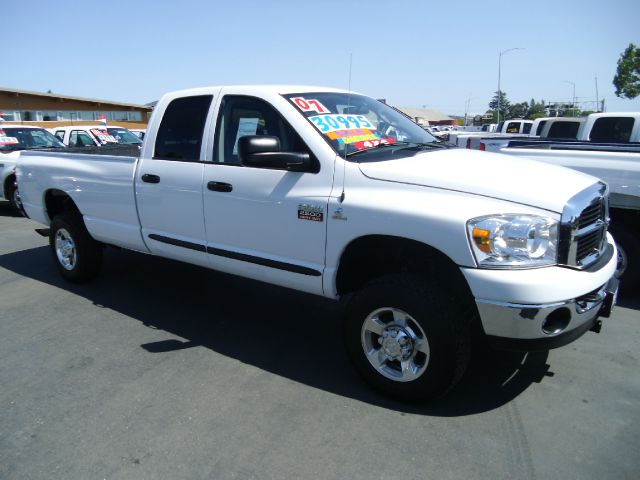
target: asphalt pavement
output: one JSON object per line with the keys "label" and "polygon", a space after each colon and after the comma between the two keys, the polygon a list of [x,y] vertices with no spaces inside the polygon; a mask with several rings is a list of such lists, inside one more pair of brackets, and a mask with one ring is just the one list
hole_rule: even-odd
{"label": "asphalt pavement", "polygon": [[106,250],[103,274],[90,284],[74,285],[63,281],[56,272],[45,240],[33,231],[41,225],[10,213],[7,203],[0,203],[0,479],[439,479],[640,479],[640,295],[633,291],[622,299],[600,334],[589,333],[568,346],[548,352],[524,354],[482,350],[474,353],[471,367],[458,387],[441,401],[419,405],[396,402],[371,391],[352,369],[343,347],[339,305],[328,300],[167,260],[111,248]]}

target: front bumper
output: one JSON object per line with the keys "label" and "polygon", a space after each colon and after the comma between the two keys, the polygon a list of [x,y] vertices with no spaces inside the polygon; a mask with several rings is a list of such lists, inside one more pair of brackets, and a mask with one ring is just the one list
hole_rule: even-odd
{"label": "front bumper", "polygon": [[507,336],[495,335],[488,335],[489,343],[496,348],[508,350],[529,351],[546,350],[563,346],[575,340],[590,330],[599,331],[601,324],[599,317],[609,317],[617,298],[618,280],[614,277],[598,290],[569,301],[548,305],[523,305],[476,302],[481,318],[489,318],[504,325],[511,325]]}
{"label": "front bumper", "polygon": [[515,350],[544,350],[561,346],[571,342],[590,329],[599,330],[598,316],[607,316],[615,302],[618,281],[613,278],[617,263],[617,250],[611,237],[608,233],[608,246],[606,254],[593,268],[582,270],[563,267],[554,267],[525,270],[506,270],[466,269],[462,270],[474,295],[483,328],[491,343],[500,348]]}

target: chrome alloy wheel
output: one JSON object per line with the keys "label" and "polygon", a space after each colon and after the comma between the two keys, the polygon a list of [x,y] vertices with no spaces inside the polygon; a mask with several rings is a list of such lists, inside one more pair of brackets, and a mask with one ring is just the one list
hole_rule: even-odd
{"label": "chrome alloy wheel", "polygon": [[57,258],[61,266],[66,270],[71,271],[76,266],[77,260],[77,254],[75,242],[67,230],[62,227],[55,232],[55,250]]}
{"label": "chrome alloy wheel", "polygon": [[361,342],[365,355],[372,366],[381,374],[388,379],[399,382],[407,382],[415,380],[426,371],[430,358],[430,350],[428,340],[421,326],[408,314],[401,310],[389,307],[376,309],[366,317],[361,330]]}

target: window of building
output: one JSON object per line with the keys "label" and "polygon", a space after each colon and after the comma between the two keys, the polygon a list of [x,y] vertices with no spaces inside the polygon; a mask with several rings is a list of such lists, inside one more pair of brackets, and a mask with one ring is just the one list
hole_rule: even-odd
{"label": "window of building", "polygon": [[11,111],[4,111],[0,112],[0,117],[4,119],[6,121],[18,121],[20,120],[19,116],[19,112]]}
{"label": "window of building", "polygon": [[128,112],[124,111],[113,111],[115,112],[110,112],[111,114],[111,119],[114,121],[128,121]]}
{"label": "window of building", "polygon": [[199,160],[205,123],[210,105],[213,97],[208,95],[178,98],[172,101],[167,107],[158,130],[155,147],[154,158],[158,159],[188,161],[193,160]]}
{"label": "window of building", "polygon": [[78,111],[77,114],[77,120],[86,120],[91,121],[96,119],[94,112],[90,111]]}
{"label": "window of building", "polygon": [[42,121],[57,121],[58,119],[58,112],[56,111],[42,111],[43,112],[40,112]]}
{"label": "window of building", "polygon": [[94,112],[95,118],[95,120],[102,120],[103,115],[107,121],[111,121],[112,119],[112,112],[96,111],[98,112]]}
{"label": "window of building", "polygon": [[129,116],[129,121],[142,121],[142,113],[138,111],[131,111],[133,112],[128,112]]}
{"label": "window of building", "polygon": [[75,120],[76,117],[75,112],[67,111],[59,111],[57,112],[57,116],[58,120],[62,121],[71,120]]}

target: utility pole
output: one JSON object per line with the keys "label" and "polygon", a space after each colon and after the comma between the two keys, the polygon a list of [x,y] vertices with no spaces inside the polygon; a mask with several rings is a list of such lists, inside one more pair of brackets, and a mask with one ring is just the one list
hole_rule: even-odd
{"label": "utility pole", "polygon": [[522,50],[525,48],[516,47],[508,49],[499,52],[498,76],[498,89],[497,96],[498,94],[497,107],[497,123],[500,124],[500,113],[501,91],[501,59],[503,55],[511,51],[518,50]]}
{"label": "utility pole", "polygon": [[565,83],[568,83],[572,85],[573,87],[572,105],[572,109],[573,115],[571,116],[575,116],[575,104],[576,100],[575,93],[575,83],[567,80],[564,80]]}

